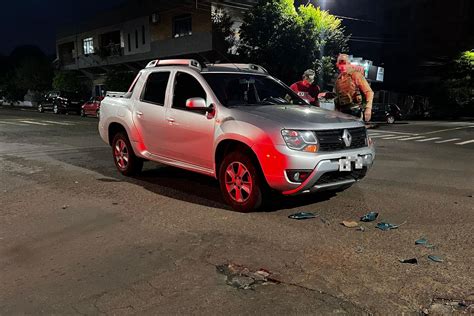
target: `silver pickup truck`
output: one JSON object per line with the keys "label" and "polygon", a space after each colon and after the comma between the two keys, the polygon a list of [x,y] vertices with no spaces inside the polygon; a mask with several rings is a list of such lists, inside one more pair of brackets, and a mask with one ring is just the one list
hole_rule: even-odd
{"label": "silver pickup truck", "polygon": [[122,174],[130,176],[140,172],[146,159],[189,170],[217,178],[225,201],[235,210],[245,212],[256,210],[261,207],[270,189],[286,195],[306,194],[324,190],[344,190],[364,177],[373,163],[375,156],[374,146],[362,121],[353,117],[309,105],[278,79],[271,77],[263,67],[251,64],[207,64],[203,66],[196,60],[153,60],[137,75],[128,92],[105,98],[102,102],[99,129],[102,139],[111,146],[115,165]]}

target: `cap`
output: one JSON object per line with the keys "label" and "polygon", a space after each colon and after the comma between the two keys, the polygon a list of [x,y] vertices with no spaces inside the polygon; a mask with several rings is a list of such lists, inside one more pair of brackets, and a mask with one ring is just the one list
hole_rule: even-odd
{"label": "cap", "polygon": [[311,69],[307,69],[304,73],[305,76],[315,76],[315,71]]}
{"label": "cap", "polygon": [[338,58],[337,59],[337,64],[341,63],[345,63],[346,64],[350,63],[349,55],[345,54],[339,54]]}

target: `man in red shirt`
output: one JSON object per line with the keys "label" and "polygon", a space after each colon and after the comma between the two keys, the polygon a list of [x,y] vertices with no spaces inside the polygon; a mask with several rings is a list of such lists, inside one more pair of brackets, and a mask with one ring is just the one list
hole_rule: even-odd
{"label": "man in red shirt", "polygon": [[303,99],[307,101],[310,105],[319,106],[318,93],[319,95],[320,90],[319,86],[315,82],[315,71],[311,69],[307,69],[304,73],[302,77],[303,80],[296,82],[289,87]]}

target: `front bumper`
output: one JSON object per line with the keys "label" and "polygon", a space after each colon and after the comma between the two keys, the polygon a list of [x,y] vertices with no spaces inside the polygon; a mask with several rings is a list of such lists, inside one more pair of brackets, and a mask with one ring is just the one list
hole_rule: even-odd
{"label": "front bumper", "polygon": [[[372,166],[375,159],[375,150],[373,146],[354,149],[331,152],[324,152],[315,154],[298,152],[290,149],[284,146],[276,146],[271,154],[257,154],[261,163],[262,169],[268,184],[272,189],[281,192],[285,195],[296,195],[300,194],[339,188],[347,187],[362,179]],[[355,169],[351,172],[345,171],[339,171],[339,160],[348,157],[362,157],[362,169]],[[310,175],[301,183],[291,182],[286,175],[286,170],[311,170]],[[262,153],[269,153],[269,148],[259,152]]]}
{"label": "front bumper", "polygon": [[321,160],[309,176],[306,181],[298,185],[298,187],[283,192],[284,195],[296,195],[304,193],[308,193],[346,187],[351,185],[365,177],[366,173],[372,166],[375,157],[371,154],[358,154],[357,156],[362,157],[363,165],[363,169],[355,169],[349,172],[347,171],[339,171],[339,159],[348,157],[350,156],[341,156],[340,158]]}

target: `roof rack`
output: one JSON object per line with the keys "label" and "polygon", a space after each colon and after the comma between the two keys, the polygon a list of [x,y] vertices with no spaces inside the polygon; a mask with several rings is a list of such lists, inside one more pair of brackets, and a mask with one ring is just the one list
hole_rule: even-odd
{"label": "roof rack", "polygon": [[179,65],[192,67],[198,69],[199,71],[203,70],[201,65],[197,60],[191,59],[170,59],[160,60],[156,59],[149,62],[145,68],[152,68],[162,66],[175,66]]}
{"label": "roof rack", "polygon": [[261,66],[254,64],[233,63],[218,63],[220,64],[215,64],[212,66],[221,66],[225,67],[236,68],[239,70],[248,70],[263,73],[268,74],[268,71],[264,68]]}

